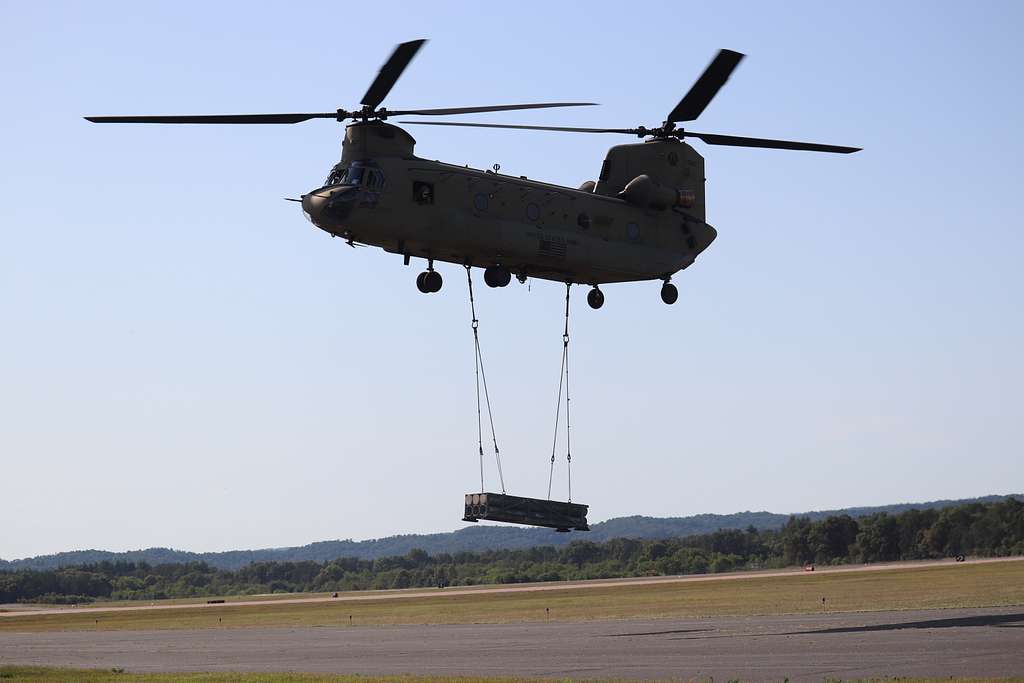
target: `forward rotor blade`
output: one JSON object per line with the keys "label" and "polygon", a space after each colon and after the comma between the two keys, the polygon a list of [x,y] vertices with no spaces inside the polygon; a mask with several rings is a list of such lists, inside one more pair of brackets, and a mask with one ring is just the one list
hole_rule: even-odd
{"label": "forward rotor blade", "polygon": [[379,73],[363,97],[361,103],[370,109],[375,110],[385,98],[418,51],[427,40],[421,39],[404,43],[397,46],[388,60],[381,68]]}
{"label": "forward rotor blade", "polygon": [[547,126],[500,124],[488,124],[461,122],[402,121],[400,121],[404,125],[424,125],[470,127],[485,128],[510,129],[533,130],[563,132],[600,133],[614,133],[637,134],[638,129],[615,129]]}
{"label": "forward rotor blade", "polygon": [[708,144],[717,145],[794,150],[825,152],[847,154],[860,151],[860,148],[791,141],[744,137],[685,131],[680,131],[678,137],[694,137],[700,139]]}
{"label": "forward rotor blade", "polygon": [[499,105],[474,107],[427,109],[387,111],[388,116],[405,115],[450,115],[470,113],[481,113],[488,112],[565,107],[596,106],[597,103],[569,102],[562,103],[542,103]]}
{"label": "forward rotor blade", "polygon": [[722,49],[717,55],[683,98],[669,114],[666,120],[670,122],[691,121],[697,119],[728,79],[732,72],[743,58],[743,54],[729,50]]}
{"label": "forward rotor blade", "polygon": [[334,119],[346,112],[331,112],[323,113],[254,114],[181,116],[91,116],[83,117],[88,121],[96,123],[146,123],[169,124],[292,124],[318,118],[327,118]]}

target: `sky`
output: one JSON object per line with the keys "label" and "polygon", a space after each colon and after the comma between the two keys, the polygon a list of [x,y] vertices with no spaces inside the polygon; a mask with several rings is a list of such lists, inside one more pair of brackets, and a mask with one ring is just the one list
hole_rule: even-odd
{"label": "sky", "polygon": [[[1023,491],[1022,220],[1024,5],[1015,2],[701,3],[650,2],[625,12],[621,3],[288,3],[28,3],[0,0],[0,77],[3,105],[0,150],[0,559],[87,548],[118,550],[163,546],[199,551],[279,546],[458,529],[464,493],[479,489],[472,342],[464,273],[444,264],[442,293],[424,297],[413,284],[422,267],[376,249],[351,249],[308,223],[290,198],[317,187],[339,157],[343,126],[327,119],[291,126],[95,126],[82,115],[324,111],[354,107],[396,43],[431,38],[384,103],[391,109],[543,101],[595,101],[599,107],[466,116],[467,121],[586,126],[657,126],[721,47],[748,54],[694,130],[862,146],[853,156],[693,145],[706,159],[708,219],[720,236],[676,282],[681,296],[671,308],[660,302],[658,282],[608,285],[603,309],[589,310],[579,287],[572,302],[573,499],[590,505],[591,522],[627,515],[677,516],[755,510],[789,512]],[[552,282],[476,290],[481,337],[509,494],[545,496],[561,349],[563,288]],[[420,156],[573,186],[596,177],[612,136],[409,126]],[[559,445],[554,494],[565,497],[564,447]],[[498,485],[489,460],[488,489]]]}

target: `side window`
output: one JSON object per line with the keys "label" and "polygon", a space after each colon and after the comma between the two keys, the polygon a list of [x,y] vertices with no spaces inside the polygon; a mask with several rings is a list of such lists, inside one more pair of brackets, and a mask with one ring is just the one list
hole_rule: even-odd
{"label": "side window", "polygon": [[607,158],[603,161],[602,165],[599,178],[602,181],[606,181],[610,172],[610,166],[609,159]]}
{"label": "side window", "polygon": [[434,189],[433,184],[420,181],[413,181],[413,198],[416,203],[422,205],[432,205],[434,202]]}

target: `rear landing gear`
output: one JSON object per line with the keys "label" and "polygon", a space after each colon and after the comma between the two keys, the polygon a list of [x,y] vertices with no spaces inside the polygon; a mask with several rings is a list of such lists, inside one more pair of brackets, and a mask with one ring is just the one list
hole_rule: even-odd
{"label": "rear landing gear", "polygon": [[592,309],[600,309],[604,303],[604,295],[595,285],[587,296],[587,302]]}
{"label": "rear landing gear", "polygon": [[416,283],[418,290],[422,293],[435,293],[441,290],[443,282],[442,276],[436,271],[431,266],[428,270],[421,273],[417,276]]}
{"label": "rear landing gear", "polygon": [[666,281],[661,289],[661,297],[664,303],[671,305],[677,301],[678,297],[678,290],[674,285]]}

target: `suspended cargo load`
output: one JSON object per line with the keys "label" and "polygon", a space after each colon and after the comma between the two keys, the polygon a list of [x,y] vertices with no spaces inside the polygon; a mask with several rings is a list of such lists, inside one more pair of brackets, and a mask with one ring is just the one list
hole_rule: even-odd
{"label": "suspended cargo load", "polygon": [[475,493],[465,495],[465,513],[463,521],[474,522],[486,520],[553,528],[564,533],[574,529],[578,531],[589,531],[587,520],[588,505],[542,499],[538,499],[492,493]]}

